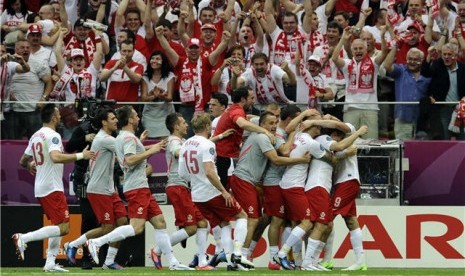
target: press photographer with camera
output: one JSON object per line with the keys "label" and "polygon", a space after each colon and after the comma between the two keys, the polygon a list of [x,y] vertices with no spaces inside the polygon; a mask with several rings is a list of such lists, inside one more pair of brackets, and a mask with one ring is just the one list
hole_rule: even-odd
{"label": "press photographer with camera", "polygon": [[[82,218],[81,229],[81,233],[84,233],[99,226],[86,194],[87,183],[85,181],[85,177],[89,163],[89,160],[79,160],[75,162],[75,166],[70,178],[73,180],[73,189],[78,199]],[[71,137],[65,147],[66,152],[79,152],[88,146],[90,148],[93,140],[99,128],[94,127],[91,120],[90,120],[85,120],[77,127],[73,130]],[[83,247],[82,269],[92,269],[92,265],[87,248]]]}

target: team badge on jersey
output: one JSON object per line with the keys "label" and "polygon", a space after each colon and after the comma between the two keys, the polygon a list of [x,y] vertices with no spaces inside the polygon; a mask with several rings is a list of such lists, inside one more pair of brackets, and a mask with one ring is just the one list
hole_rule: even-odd
{"label": "team badge on jersey", "polygon": [[212,155],[216,154],[215,153],[215,149],[213,147],[209,149],[209,153]]}
{"label": "team badge on jersey", "polygon": [[57,137],[53,137],[52,139],[52,143],[55,144],[59,144],[59,138]]}

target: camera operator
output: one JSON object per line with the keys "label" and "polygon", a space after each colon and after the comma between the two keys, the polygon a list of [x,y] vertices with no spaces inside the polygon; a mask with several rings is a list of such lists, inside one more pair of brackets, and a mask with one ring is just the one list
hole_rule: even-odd
{"label": "camera operator", "polygon": [[[85,233],[90,230],[98,227],[97,221],[86,195],[87,184],[85,181],[85,177],[89,163],[89,160],[80,160],[75,162],[75,166],[72,174],[73,184],[73,190],[78,198],[82,216],[81,233]],[[87,145],[90,148],[92,142],[98,130],[92,124],[92,120],[84,120],[78,127],[74,129],[70,139],[64,148],[68,152],[81,152]],[[87,247],[83,247],[82,269],[92,269],[92,264]]]}

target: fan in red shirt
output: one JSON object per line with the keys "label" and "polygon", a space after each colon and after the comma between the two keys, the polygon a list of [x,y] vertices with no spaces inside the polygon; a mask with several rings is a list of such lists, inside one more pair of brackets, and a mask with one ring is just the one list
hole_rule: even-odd
{"label": "fan in red shirt", "polygon": [[134,42],[128,40],[121,42],[121,58],[118,60],[110,60],[105,66],[101,73],[100,78],[101,81],[108,81],[106,99],[113,99],[119,102],[134,102],[138,101],[138,92],[143,73],[143,65],[136,62],[132,59],[134,52]]}
{"label": "fan in red shirt", "polygon": [[164,35],[164,30],[161,25],[155,29],[156,35],[167,56],[169,61],[173,66],[178,77],[177,82],[179,89],[179,96],[183,105],[180,107],[189,107],[187,112],[182,112],[187,122],[193,117],[195,106],[195,112],[204,112],[206,104],[209,102],[211,95],[211,86],[210,81],[213,73],[212,71],[218,60],[219,55],[226,49],[231,36],[230,32],[223,32],[223,37],[221,42],[215,50],[207,57],[201,56],[200,41],[195,38],[189,40],[186,47],[187,57],[180,57],[170,45]]}

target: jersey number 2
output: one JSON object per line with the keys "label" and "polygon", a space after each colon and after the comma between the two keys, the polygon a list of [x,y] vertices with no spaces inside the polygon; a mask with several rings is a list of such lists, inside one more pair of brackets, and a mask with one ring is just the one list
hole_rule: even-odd
{"label": "jersey number 2", "polygon": [[187,152],[188,151],[184,152],[183,157],[185,161],[187,170],[191,174],[197,174],[199,171],[199,164],[197,158],[197,151],[191,151]]}

